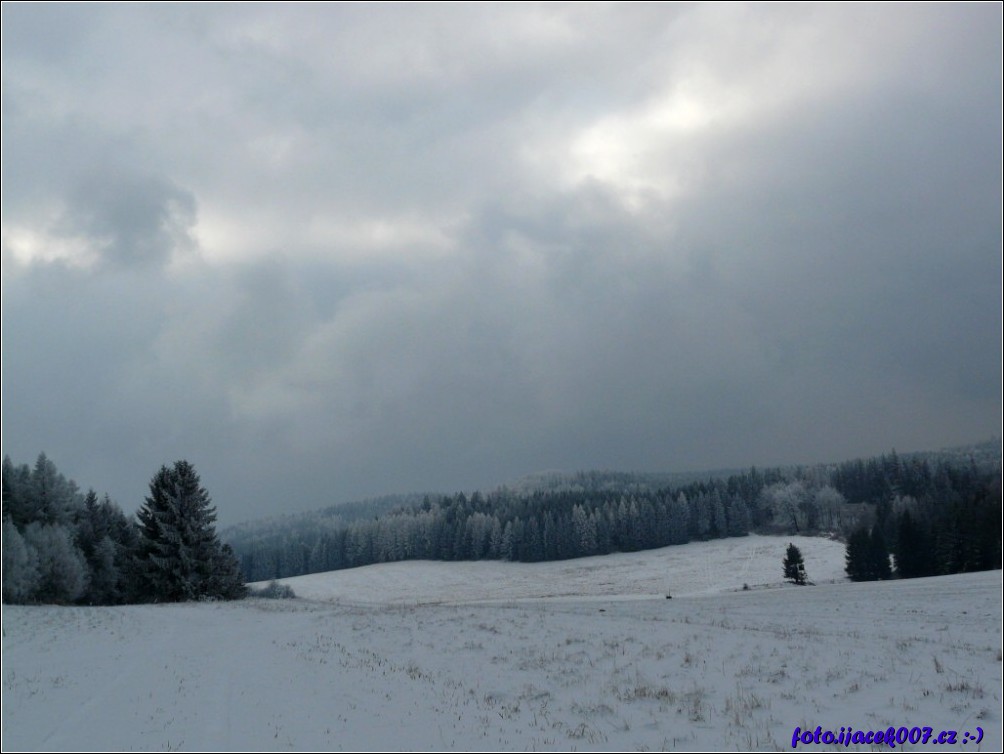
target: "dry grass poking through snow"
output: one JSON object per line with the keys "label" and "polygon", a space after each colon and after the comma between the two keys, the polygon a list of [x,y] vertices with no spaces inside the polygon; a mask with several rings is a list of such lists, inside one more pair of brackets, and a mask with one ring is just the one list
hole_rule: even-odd
{"label": "dry grass poking through snow", "polygon": [[[615,600],[600,597],[489,604],[349,604],[305,600],[116,608],[4,608],[4,748],[24,749],[446,749],[565,750],[790,749],[793,727],[874,729],[900,725],[986,731],[983,743],[967,750],[994,750],[1001,746],[1001,577],[997,572],[910,581],[737,591],[688,597]],[[496,578],[506,579],[504,564],[495,564]]]}

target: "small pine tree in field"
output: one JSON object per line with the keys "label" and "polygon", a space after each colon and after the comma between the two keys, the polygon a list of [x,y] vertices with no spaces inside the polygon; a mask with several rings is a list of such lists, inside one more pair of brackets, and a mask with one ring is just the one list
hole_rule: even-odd
{"label": "small pine tree in field", "polygon": [[783,559],[784,577],[790,581],[798,585],[805,585],[807,581],[803,557],[800,551],[793,543],[789,543],[785,558]]}

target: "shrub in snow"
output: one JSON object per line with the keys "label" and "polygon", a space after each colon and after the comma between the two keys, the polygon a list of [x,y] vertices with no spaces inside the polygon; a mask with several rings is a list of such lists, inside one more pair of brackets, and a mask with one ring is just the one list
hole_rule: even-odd
{"label": "shrub in snow", "polygon": [[268,585],[259,589],[252,589],[250,596],[269,599],[292,599],[296,597],[293,589],[289,586],[285,584],[280,584],[273,579]]}

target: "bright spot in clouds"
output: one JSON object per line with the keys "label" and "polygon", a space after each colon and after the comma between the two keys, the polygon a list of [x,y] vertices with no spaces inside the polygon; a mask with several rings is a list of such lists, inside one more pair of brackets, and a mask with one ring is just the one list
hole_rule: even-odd
{"label": "bright spot in clouds", "polygon": [[128,510],[138,506],[153,470],[182,457],[197,465],[226,522],[390,492],[484,487],[545,468],[681,470],[822,461],[980,441],[999,433],[1001,354],[1001,305],[1001,14],[995,4],[734,6],[725,4],[443,5],[65,5],[3,4],[3,401],[5,454],[28,463],[42,450],[79,483],[108,491]]}

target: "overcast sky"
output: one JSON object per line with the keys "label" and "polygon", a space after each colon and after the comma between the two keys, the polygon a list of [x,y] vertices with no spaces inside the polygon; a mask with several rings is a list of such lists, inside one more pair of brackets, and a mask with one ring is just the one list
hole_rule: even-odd
{"label": "overcast sky", "polygon": [[62,5],[2,4],[3,452],[20,464],[45,451],[63,473],[135,511],[159,466],[184,457],[196,465],[224,524],[386,493],[489,487],[541,469],[689,470],[839,460],[889,451],[930,449],[999,437],[1001,430],[1001,5],[640,5]]}

